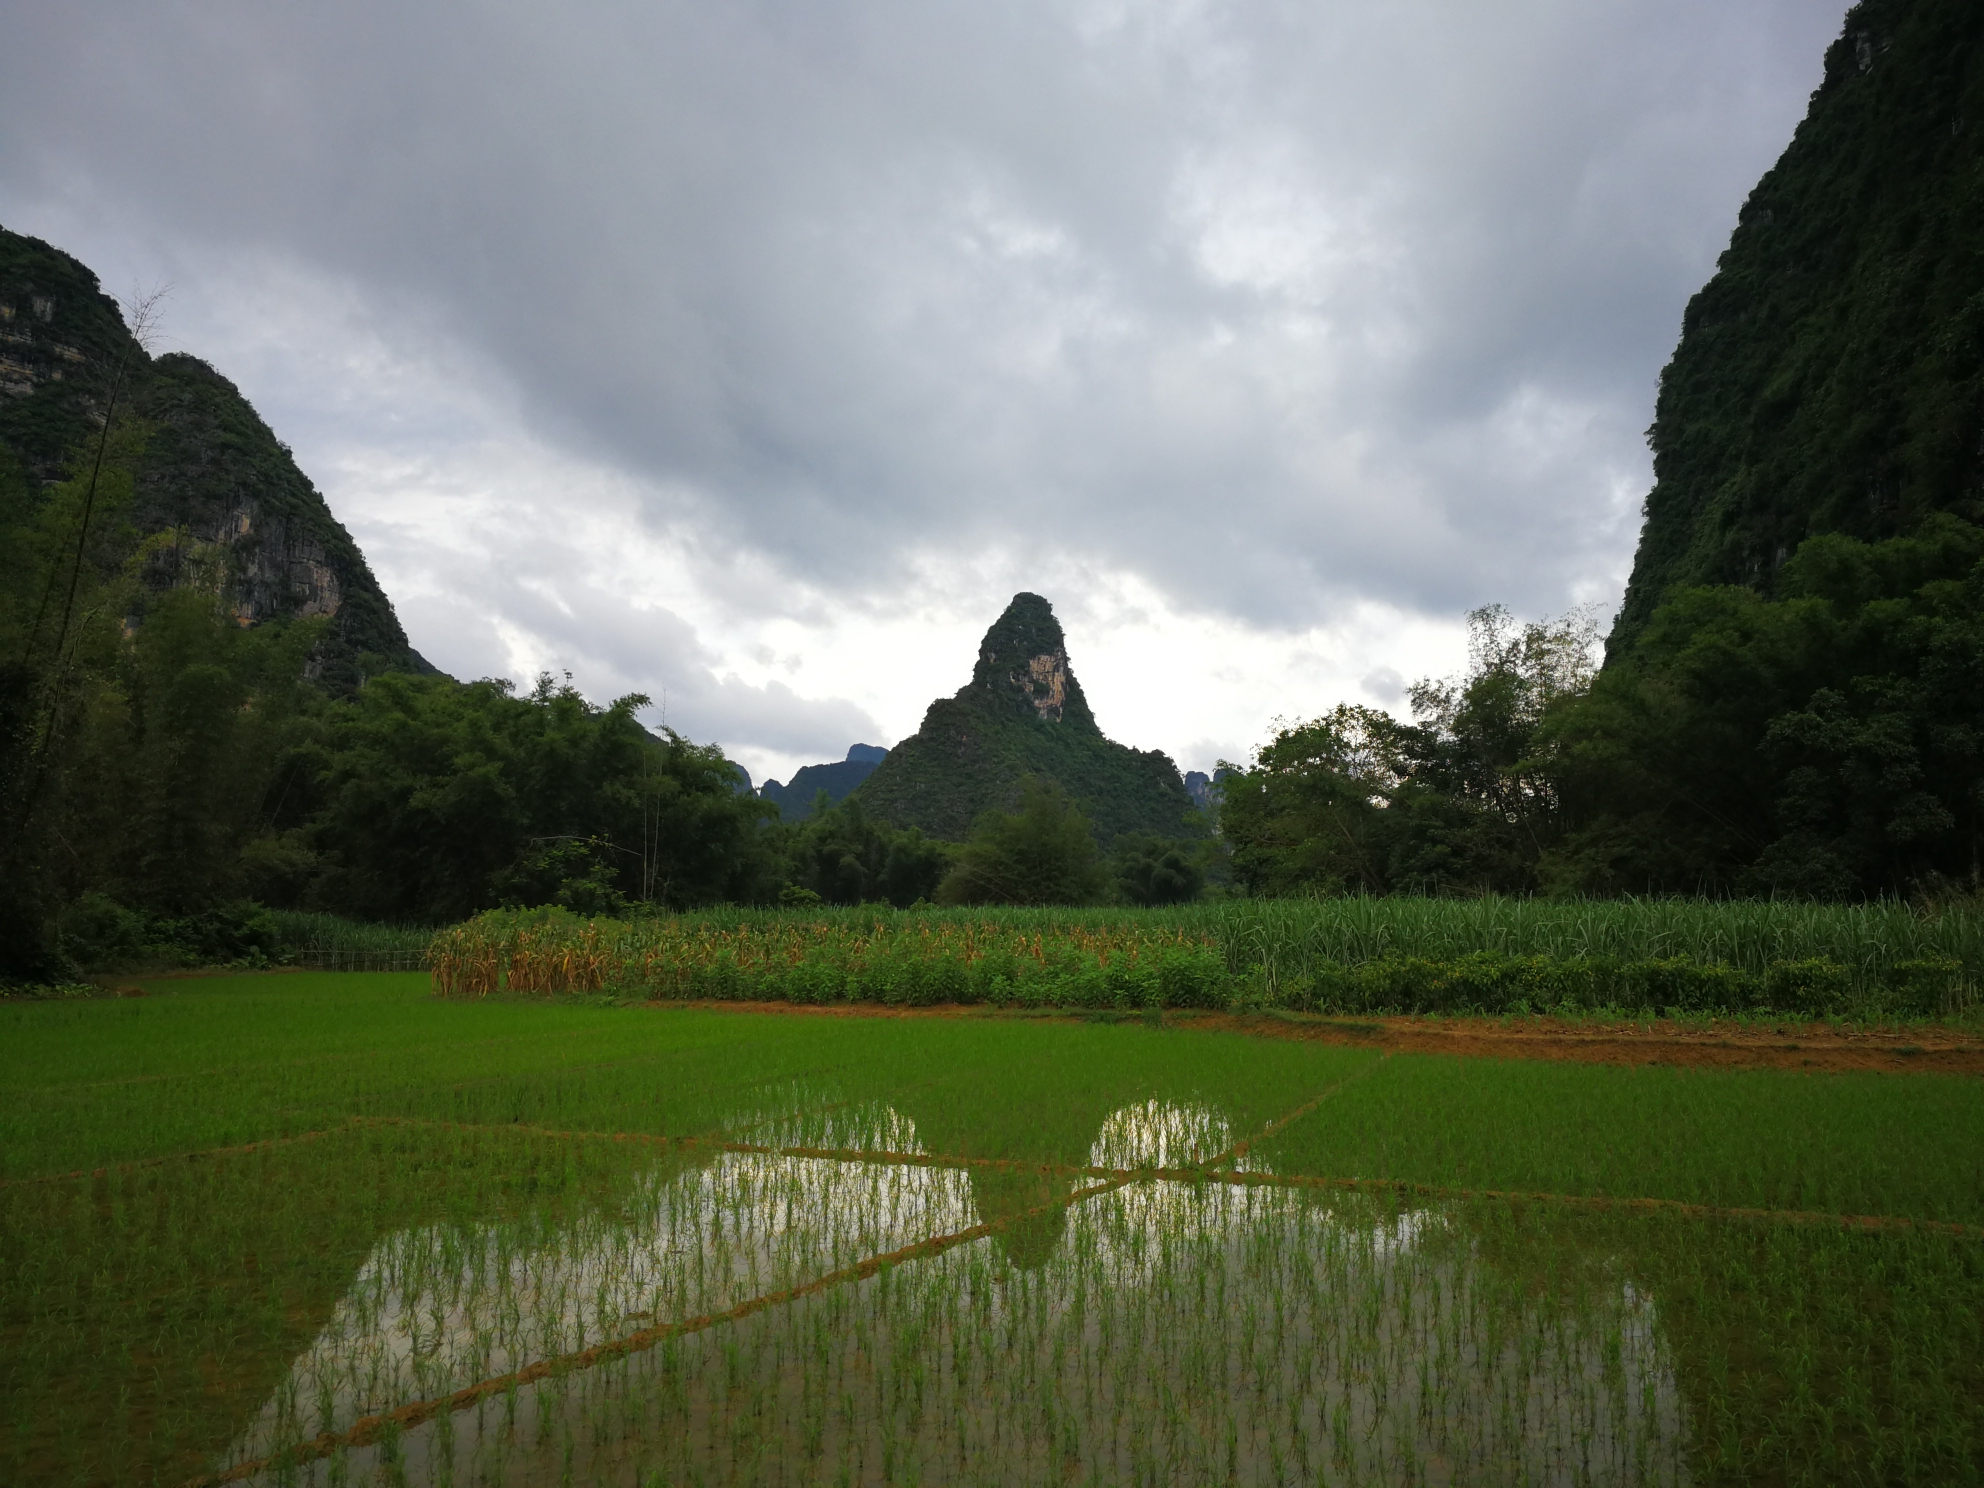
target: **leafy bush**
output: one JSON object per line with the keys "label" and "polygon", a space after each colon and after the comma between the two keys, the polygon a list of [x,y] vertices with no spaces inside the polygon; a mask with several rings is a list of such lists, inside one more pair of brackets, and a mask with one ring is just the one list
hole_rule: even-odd
{"label": "leafy bush", "polygon": [[274,914],[250,900],[231,901],[201,913],[180,917],[151,916],[129,909],[105,895],[94,892],[78,900],[62,917],[60,945],[63,953],[76,967],[89,972],[135,969],[151,966],[263,965],[280,957],[284,936]]}
{"label": "leafy bush", "polygon": [[858,797],[816,812],[789,831],[786,854],[791,882],[780,891],[777,901],[784,906],[827,903],[853,905],[884,900],[900,908],[934,896],[951,863],[951,846],[927,838],[915,827],[900,831],[866,811]]}
{"label": "leafy bush", "polygon": [[145,917],[123,906],[105,894],[94,892],[83,895],[63,913],[60,923],[60,948],[64,957],[85,971],[105,970],[135,964],[143,954],[149,937]]}
{"label": "leafy bush", "polygon": [[938,902],[953,905],[1005,904],[1074,905],[1100,902],[1108,888],[1089,821],[1056,783],[1031,776],[1022,782],[1020,810],[1015,814],[989,813],[980,818],[955,867],[939,888]]}
{"label": "leafy bush", "polygon": [[1206,875],[1196,858],[1193,844],[1141,836],[1119,839],[1110,866],[1119,895],[1127,902],[1143,907],[1159,907],[1186,903],[1198,898],[1205,885]]}

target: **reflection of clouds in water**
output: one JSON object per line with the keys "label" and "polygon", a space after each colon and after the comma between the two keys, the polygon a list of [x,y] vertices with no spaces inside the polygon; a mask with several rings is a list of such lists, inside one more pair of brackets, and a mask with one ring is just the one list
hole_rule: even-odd
{"label": "reflection of clouds in water", "polygon": [[884,1102],[874,1101],[810,1112],[790,1111],[761,1119],[740,1134],[742,1140],[767,1147],[799,1147],[892,1152],[920,1155],[925,1151],[914,1120]]}
{"label": "reflection of clouds in water", "polygon": [[[1281,1482],[1288,1453],[1328,1450],[1347,1481],[1685,1482],[1685,1434],[1674,1365],[1653,1300],[1602,1262],[1540,1292],[1464,1208],[1395,1209],[1387,1199],[1288,1188],[1139,1179],[1052,1214],[1026,1267],[998,1259],[1030,1220],[991,1245],[969,1245],[802,1305],[784,1305],[685,1345],[704,1413],[735,1410],[735,1378],[790,1381],[799,1318],[821,1402],[885,1388],[869,1375],[919,1358],[932,1388],[962,1392],[920,1419],[922,1462],[985,1461],[992,1481],[1036,1481],[1049,1464],[1000,1457],[1000,1422],[1023,1419],[1046,1391],[1081,1428],[1083,1458],[1103,1481],[1136,1476],[1119,1428],[1187,1455],[1225,1438],[1227,1416],[1253,1414],[1241,1437],[1239,1481]],[[974,1205],[1002,1182],[1020,1210],[1076,1181],[1015,1168],[960,1170],[725,1153],[686,1168],[662,1161],[616,1209],[563,1222],[434,1227],[402,1232],[378,1246],[332,1317],[222,1466],[394,1404],[428,1397],[658,1322],[710,1313],[985,1218]],[[1209,1108],[1150,1101],[1113,1111],[1092,1143],[1090,1163],[1115,1169],[1190,1165],[1231,1148],[1230,1123]],[[914,1122],[876,1102],[799,1119],[775,1115],[751,1140],[920,1151]],[[669,1444],[693,1429],[695,1412],[664,1428],[665,1408],[651,1427]],[[812,1428],[779,1419],[772,1404],[764,1441]],[[473,1411],[447,1427],[469,1443],[484,1427]],[[1207,1460],[1176,1480],[1226,1475],[1229,1467]],[[610,1392],[615,1367],[577,1388]]]}
{"label": "reflection of clouds in water", "polygon": [[1366,1238],[1373,1254],[1382,1257],[1403,1256],[1413,1251],[1427,1233],[1449,1228],[1447,1217],[1438,1211],[1422,1209],[1401,1212],[1387,1219],[1381,1217],[1366,1228]]}
{"label": "reflection of clouds in water", "polygon": [[377,1245],[330,1318],[231,1455],[263,1455],[288,1440],[343,1426],[367,1412],[437,1395],[657,1323],[722,1311],[749,1298],[802,1283],[867,1257],[975,1223],[965,1174],[943,1169],[724,1153],[699,1166],[646,1178],[618,1212],[593,1212],[552,1230],[537,1223],[432,1226],[398,1232]]}
{"label": "reflection of clouds in water", "polygon": [[[1146,1279],[1168,1245],[1227,1243],[1230,1237],[1271,1216],[1294,1224],[1340,1223],[1329,1209],[1294,1191],[1210,1182],[1200,1184],[1155,1181],[1134,1183],[1087,1202],[1077,1220],[1078,1231],[1120,1280]],[[1210,1107],[1153,1100],[1117,1109],[1104,1123],[1090,1154],[1090,1165],[1118,1170],[1189,1167],[1229,1153],[1236,1140],[1227,1117]],[[1376,1257],[1404,1254],[1413,1248],[1423,1231],[1446,1223],[1438,1213],[1418,1209],[1375,1219],[1360,1228],[1361,1241]],[[1272,1172],[1268,1164],[1246,1153],[1220,1166],[1250,1172]]]}
{"label": "reflection of clouds in water", "polygon": [[1298,1222],[1308,1218],[1297,1197],[1287,1191],[1210,1182],[1203,1184],[1152,1181],[1133,1183],[1088,1200],[1075,1214],[1068,1243],[1112,1285],[1151,1284],[1173,1267],[1179,1254],[1186,1251],[1223,1253],[1255,1223],[1270,1212],[1293,1217]]}
{"label": "reflection of clouds in water", "polygon": [[1445,1230],[1449,1221],[1438,1211],[1420,1210],[1347,1218],[1300,1190],[1211,1182],[1201,1184],[1156,1180],[1129,1184],[1092,1198],[1077,1209],[1071,1243],[1087,1248],[1085,1253],[1116,1282],[1134,1284],[1151,1281],[1181,1248],[1226,1253],[1268,1225],[1280,1230],[1280,1241],[1305,1246],[1329,1243],[1378,1263],[1408,1257],[1427,1235]]}
{"label": "reflection of clouds in water", "polygon": [[[1685,1425],[1673,1363],[1653,1301],[1564,1229],[1535,1232],[1558,1252],[1532,1267],[1533,1247],[1462,1207],[1395,1210],[1387,1199],[1274,1187],[1138,1180],[1075,1205],[1038,1265],[1005,1266],[994,1246],[970,1245],[685,1340],[678,1354],[640,1356],[523,1396],[512,1424],[501,1409],[466,1413],[408,1439],[409,1481],[557,1482],[581,1467],[573,1481],[649,1483],[648,1461],[668,1464],[661,1481],[751,1482],[765,1458],[831,1465],[838,1449],[807,1459],[812,1433],[856,1433],[872,1460],[892,1430],[898,1459],[921,1473],[968,1460],[986,1482],[1028,1484],[1067,1475],[1102,1481],[1176,1481],[1408,1481],[1471,1483],[1686,1482]],[[768,1289],[809,1244],[826,1271],[832,1235],[848,1240],[840,1261],[972,1223],[960,1174],[943,1170],[749,1158],[653,1180],[632,1207],[628,1243],[693,1252],[709,1301],[675,1311],[711,1310],[726,1284],[733,1297]],[[417,1231],[380,1250],[341,1316],[371,1294],[419,1311],[434,1291],[419,1262],[447,1232]],[[633,1286],[604,1248],[572,1240],[511,1253],[545,1294],[564,1265],[570,1292]],[[1141,1110],[1117,1131],[1205,1132],[1206,1120]],[[352,1482],[383,1465],[372,1447],[352,1455]],[[339,1342],[330,1328],[304,1363],[330,1364]],[[306,1416],[311,1378],[301,1363],[291,1385]],[[298,1480],[330,1488],[330,1467],[317,1463]],[[781,1251],[784,1228],[810,1229],[813,1238]],[[900,1415],[906,1378],[916,1379],[916,1411]],[[1047,1401],[1067,1434],[1037,1426]],[[264,1448],[278,1438],[272,1413],[260,1424]],[[491,1468],[458,1471],[456,1450]]]}
{"label": "reflection of clouds in water", "polygon": [[1205,1105],[1186,1105],[1155,1099],[1117,1109],[1105,1120],[1089,1154],[1088,1165],[1110,1169],[1177,1168],[1203,1163],[1230,1150],[1236,1141],[1226,1117]]}
{"label": "reflection of clouds in water", "polygon": [[[1383,1451],[1404,1446],[1413,1460],[1448,1464],[1446,1481],[1686,1483],[1684,1422],[1676,1371],[1653,1298],[1617,1277],[1542,1298],[1506,1284],[1460,1219],[1437,1207],[1396,1212],[1379,1203],[1281,1188],[1147,1181],[1102,1194],[1074,1210],[1062,1252],[1068,1267],[1052,1302],[1078,1318],[1101,1297],[1124,1319],[1107,1329],[1112,1347],[1149,1360],[1146,1389],[1187,1392],[1194,1382],[1169,1379],[1164,1350],[1185,1340],[1229,1360],[1233,1373],[1213,1388],[1336,1399],[1365,1438],[1376,1421],[1397,1438],[1350,1480],[1388,1480]],[[1318,1407],[1316,1432],[1335,1429]],[[1039,1304],[1015,1301],[1015,1314]]]}

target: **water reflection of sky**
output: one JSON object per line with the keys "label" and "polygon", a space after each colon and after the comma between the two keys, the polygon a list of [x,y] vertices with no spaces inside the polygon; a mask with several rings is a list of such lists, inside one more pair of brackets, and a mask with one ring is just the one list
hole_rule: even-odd
{"label": "water reflection of sky", "polygon": [[976,1223],[966,1176],[953,1169],[720,1152],[686,1166],[660,1161],[617,1212],[597,1212],[549,1233],[524,1225],[439,1225],[398,1232],[377,1245],[328,1321],[232,1455],[254,1457],[275,1450],[284,1439],[347,1427],[358,1417],[409,1401],[430,1398],[654,1325],[721,1312],[754,1297],[783,1290],[934,1234],[954,1232]]}
{"label": "water reflection of sky", "polygon": [[802,1147],[826,1150],[870,1151],[921,1154],[925,1152],[914,1121],[889,1104],[877,1101],[846,1104],[815,1112],[788,1110],[767,1113],[736,1128],[732,1135],[751,1144],[770,1147]]}
{"label": "water reflection of sky", "polygon": [[[1571,1306],[1515,1301],[1491,1286],[1466,1229],[1437,1208],[1396,1212],[1350,1198],[1265,1186],[1137,1180],[1085,1199],[1058,1217],[1022,1273],[982,1243],[903,1268],[897,1297],[959,1285],[990,1256],[1003,1280],[984,1313],[1018,1364],[1031,1347],[1042,1355],[1022,1372],[1049,1381],[1068,1350],[1130,1351],[1130,1374],[1097,1356],[1094,1377],[1130,1394],[1108,1408],[1134,1412],[1166,1391],[1204,1390],[1204,1379],[1166,1378],[1179,1336],[1211,1333],[1253,1362],[1235,1370],[1232,1389],[1306,1397],[1331,1390],[1360,1430],[1406,1431],[1415,1461],[1450,1464],[1450,1481],[1685,1481],[1675,1372],[1652,1300],[1618,1277],[1587,1287]],[[984,1219],[984,1170],[707,1151],[661,1155],[617,1205],[559,1225],[438,1225],[403,1231],[378,1244],[328,1321],[226,1459],[249,1459],[395,1404],[432,1397],[662,1322],[713,1314],[926,1238],[964,1230]],[[1222,1114],[1203,1106],[1149,1100],[1115,1109],[1101,1122],[1086,1159],[1111,1171],[1190,1166],[1230,1150],[1236,1137]],[[749,1134],[754,1143],[922,1151],[914,1122],[879,1102],[801,1119],[769,1118]],[[699,1337],[701,1350],[751,1334],[741,1323]],[[955,1431],[969,1434],[987,1406],[959,1407]],[[1018,1387],[993,1360],[983,1388]]]}
{"label": "water reflection of sky", "polygon": [[1208,1106],[1153,1100],[1119,1108],[1106,1118],[1088,1156],[1089,1165],[1111,1169],[1180,1168],[1204,1163],[1231,1150],[1238,1141],[1225,1115]]}

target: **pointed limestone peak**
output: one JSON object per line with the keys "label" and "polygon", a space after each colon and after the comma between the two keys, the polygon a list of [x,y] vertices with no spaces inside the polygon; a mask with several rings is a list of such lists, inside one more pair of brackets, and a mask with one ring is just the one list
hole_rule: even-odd
{"label": "pointed limestone peak", "polygon": [[1094,720],[1069,663],[1063,632],[1049,602],[1041,596],[1024,592],[1016,595],[982,640],[972,681],[973,690],[983,689],[1027,708],[1043,723],[1069,722],[1093,730]]}

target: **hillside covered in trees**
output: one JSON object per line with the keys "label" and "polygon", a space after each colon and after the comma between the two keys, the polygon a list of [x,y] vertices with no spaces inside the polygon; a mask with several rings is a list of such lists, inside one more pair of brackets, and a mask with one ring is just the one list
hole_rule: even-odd
{"label": "hillside covered in trees", "polygon": [[0,232],[0,882],[0,978],[56,975],[71,945],[182,934],[258,903],[432,923],[507,904],[613,914],[715,903],[1178,902],[1200,894],[1756,894],[1815,900],[1984,893],[1984,254],[1984,36],[1969,0],[1871,0],[1851,11],[1797,136],[1745,205],[1713,279],[1687,307],[1651,434],[1656,478],[1626,599],[1599,665],[1589,617],[1523,625],[1497,606],[1475,612],[1466,673],[1415,685],[1408,719],[1349,705],[1289,727],[1193,796],[1168,757],[1110,742],[1095,722],[1048,601],[1020,593],[984,636],[970,681],[879,762],[867,748],[780,788],[789,820],[715,748],[643,728],[638,694],[600,705],[545,677],[530,691],[439,676],[412,649],[362,555],[275,436],[222,374],[189,355],[151,356],[85,267],[44,243]]}
{"label": "hillside covered in trees", "polygon": [[838,804],[863,783],[887,754],[887,748],[857,743],[850,747],[844,760],[801,766],[786,783],[770,778],[758,790],[758,794],[778,807],[782,818],[789,821],[803,820],[812,813],[823,795],[828,806]]}
{"label": "hillside covered in trees", "polygon": [[1278,735],[1244,775],[1223,783],[1237,876],[1256,892],[1342,890],[1752,894],[1820,898],[1978,892],[1984,839],[1984,299],[1984,29],[1970,0],[1870,0],[1850,11],[1796,138],[1746,203],[1714,279],[1686,307],[1679,346],[1662,376],[1652,440],[1656,476],[1629,588],[1598,674],[1579,662],[1587,640],[1574,625],[1516,627],[1498,610],[1478,614],[1469,674],[1414,689],[1412,722],[1349,707]]}
{"label": "hillside covered in trees", "polygon": [[1046,598],[1020,592],[986,632],[969,683],[951,697],[932,702],[917,733],[895,747],[854,795],[870,813],[899,827],[915,827],[934,837],[959,840],[986,811],[1010,812],[1019,806],[1023,782],[1033,777],[1059,785],[1105,843],[1126,832],[1172,838],[1202,834],[1200,818],[1174,763],[1160,751],[1138,751],[1104,737],[1069,662],[1063,631]]}
{"label": "hillside covered in trees", "polygon": [[[187,582],[218,585],[229,613],[242,625],[299,617],[325,620],[313,648],[312,671],[331,690],[348,691],[366,670],[432,671],[410,646],[391,605],[356,545],[283,445],[231,383],[207,363],[181,352],[152,357],[88,268],[41,241],[0,229],[0,486],[16,509],[76,472],[76,461],[107,458],[111,482],[127,485],[114,499],[116,528],[142,547],[129,618],[135,627],[153,598]],[[108,419],[115,446],[98,439]]]}
{"label": "hillside covered in trees", "polygon": [[0,883],[0,978],[51,975],[74,940],[174,939],[197,946],[246,902],[321,909],[368,918],[437,921],[505,902],[606,910],[639,900],[671,906],[771,896],[787,876],[781,843],[760,830],[772,808],[738,788],[736,768],[715,748],[651,734],[637,721],[638,695],[600,707],[547,677],[523,697],[504,682],[456,683],[415,654],[357,546],[255,411],[220,373],[190,355],[151,357],[87,268],[45,243],[0,231]]}
{"label": "hillside covered in trees", "polygon": [[1713,279],[1686,306],[1679,345],[1661,378],[1651,441],[1656,476],[1627,593],[1611,638],[1611,655],[1622,659],[1647,628],[1658,605],[1682,586],[1742,585],[1768,597],[1788,592],[1781,571],[1807,537],[1832,533],[1874,543],[1915,530],[1934,512],[1984,520],[1984,223],[1984,75],[1979,75],[1980,13],[1964,0],[1870,0],[1854,8],[1825,57],[1823,80],[1787,150],[1749,195]]}

